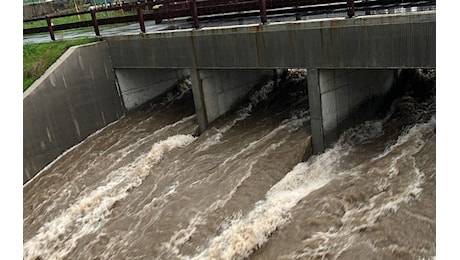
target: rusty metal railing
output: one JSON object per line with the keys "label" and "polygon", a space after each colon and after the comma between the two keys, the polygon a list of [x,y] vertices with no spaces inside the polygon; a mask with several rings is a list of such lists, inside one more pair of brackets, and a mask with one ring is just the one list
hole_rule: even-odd
{"label": "rusty metal railing", "polygon": [[[65,30],[84,27],[93,27],[96,36],[100,36],[99,25],[116,24],[134,22],[138,22],[142,33],[146,33],[145,21],[153,20],[160,22],[164,19],[187,17],[191,17],[193,22],[193,26],[196,30],[200,28],[199,17],[236,12],[255,11],[259,11],[261,24],[268,24],[267,12],[271,10],[290,7],[297,9],[299,7],[333,4],[345,9],[347,17],[353,17],[355,14],[355,0],[248,0],[184,0],[178,1],[164,0],[153,2],[150,0],[142,0],[145,2],[140,2],[118,6],[70,14],[50,16],[28,20],[24,20],[24,23],[34,21],[47,20],[47,27],[28,28],[23,30],[24,35],[37,33],[48,32],[52,40],[55,40],[54,31]],[[53,25],[52,19],[69,16],[88,14],[88,12],[91,16],[91,21],[83,21],[57,25]],[[122,10],[126,11],[130,10],[138,12],[134,15],[98,19],[95,13]],[[399,2],[403,0],[376,0],[372,2],[386,1]]]}

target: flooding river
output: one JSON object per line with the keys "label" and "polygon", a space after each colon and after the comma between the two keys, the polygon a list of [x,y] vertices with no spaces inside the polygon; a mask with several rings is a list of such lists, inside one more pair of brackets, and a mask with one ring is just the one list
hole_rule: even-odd
{"label": "flooding river", "polygon": [[302,162],[306,150],[310,145],[308,98],[306,91],[306,70],[290,70],[286,78],[269,82],[252,93],[251,98],[233,112],[218,120],[203,135],[195,136],[197,125],[189,81],[185,80],[162,100],[149,108],[124,117],[94,134],[56,159],[23,188],[23,235],[24,259],[410,259],[433,259],[436,254],[436,171],[435,78],[433,74],[416,77],[406,83],[406,94],[397,100],[383,119],[366,122],[345,132],[334,146],[321,155],[315,155]]}

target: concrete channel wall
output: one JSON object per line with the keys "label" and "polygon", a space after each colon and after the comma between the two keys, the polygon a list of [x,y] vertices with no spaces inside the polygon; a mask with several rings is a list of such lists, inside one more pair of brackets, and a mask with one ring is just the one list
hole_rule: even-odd
{"label": "concrete channel wall", "polygon": [[248,96],[249,92],[256,86],[270,79],[275,77],[275,70],[217,70],[192,70],[192,88],[199,126],[201,131],[205,130],[209,124],[232,109]]}
{"label": "concrete channel wall", "polygon": [[341,133],[347,129],[360,123],[373,118],[385,105],[385,100],[392,87],[394,87],[398,76],[397,70],[386,69],[308,69],[308,88],[311,123],[313,153],[319,153],[336,141]]}
{"label": "concrete channel wall", "polygon": [[[191,69],[113,68],[106,41],[71,48],[54,64],[24,93],[23,102],[23,120],[24,124],[23,133],[23,183],[32,178],[42,169],[69,148],[77,144],[93,133],[127,113],[134,111],[141,106],[164,93],[190,74]],[[200,122],[206,122],[201,126],[204,131],[208,124],[229,111],[242,101],[255,86],[270,77],[275,77],[274,70],[193,70],[192,80],[198,80],[200,88],[193,90],[197,111]]]}
{"label": "concrete channel wall", "polygon": [[95,131],[120,118],[123,114],[123,108],[117,91],[113,69],[106,42],[100,42],[76,47],[72,47],[51,66],[42,77],[37,80],[23,95],[23,183],[27,182],[43,168],[66,150],[80,142]]}

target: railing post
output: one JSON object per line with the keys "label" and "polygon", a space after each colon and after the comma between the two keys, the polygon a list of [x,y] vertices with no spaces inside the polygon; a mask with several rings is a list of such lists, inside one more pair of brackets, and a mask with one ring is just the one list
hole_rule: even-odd
{"label": "railing post", "polygon": [[191,0],[191,11],[194,23],[194,27],[195,29],[199,29],[200,25],[199,27],[199,22],[198,18],[197,9],[196,0]]}
{"label": "railing post", "polygon": [[55,41],[55,37],[54,32],[52,25],[50,16],[47,15],[46,18],[47,23],[48,27],[48,30],[52,41]]}
{"label": "railing post", "polygon": [[295,6],[295,15],[296,21],[301,20],[301,15],[298,10],[298,6]]}
{"label": "railing post", "polygon": [[91,15],[94,29],[96,36],[100,36],[100,32],[99,31],[97,19],[96,14],[96,12],[93,8],[91,11]]}
{"label": "railing post", "polygon": [[347,0],[347,14],[349,18],[353,17],[355,14],[354,4],[354,0]]}
{"label": "railing post", "polygon": [[261,23],[263,24],[267,24],[267,19],[266,4],[265,0],[259,0],[259,6],[261,18]]}
{"label": "railing post", "polygon": [[142,6],[140,2],[137,2],[137,11],[140,27],[142,33],[145,33],[146,31],[145,26],[143,13]]}

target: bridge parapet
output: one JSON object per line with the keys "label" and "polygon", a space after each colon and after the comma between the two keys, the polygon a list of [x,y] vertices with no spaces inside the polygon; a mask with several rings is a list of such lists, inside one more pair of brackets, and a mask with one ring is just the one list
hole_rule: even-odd
{"label": "bridge parapet", "polygon": [[346,18],[336,18],[306,21],[275,23],[264,25],[250,25],[212,28],[199,30],[187,30],[160,32],[144,35],[119,36],[107,37],[112,60],[115,67],[182,68],[226,69],[259,69],[304,67],[319,68],[434,68],[436,57],[436,17],[435,10],[415,13],[365,16],[350,19]]}

